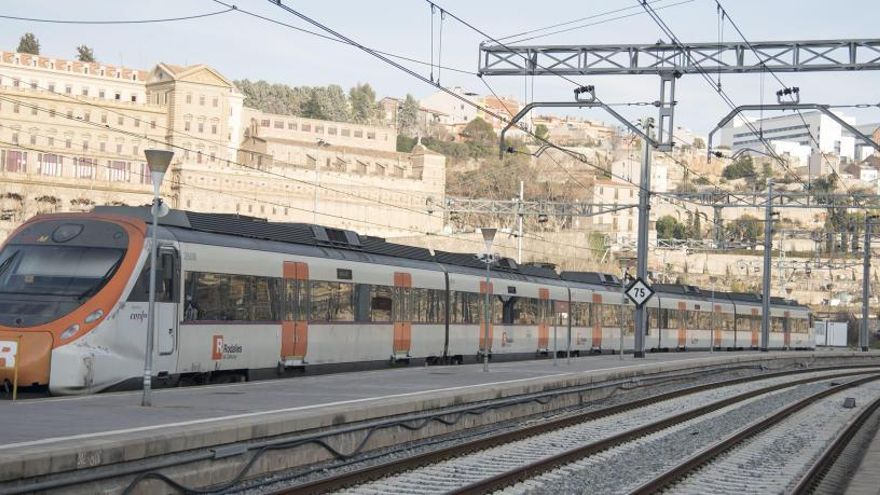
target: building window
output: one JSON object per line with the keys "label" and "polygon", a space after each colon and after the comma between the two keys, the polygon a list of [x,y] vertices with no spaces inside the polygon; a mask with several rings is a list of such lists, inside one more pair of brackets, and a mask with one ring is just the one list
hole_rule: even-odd
{"label": "building window", "polygon": [[38,155],[39,167],[39,172],[41,175],[54,176],[62,176],[62,157],[55,154],[44,154],[42,153]]}
{"label": "building window", "polygon": [[37,136],[32,134],[30,136],[30,144],[32,145],[36,145],[37,143]]}
{"label": "building window", "polygon": [[[4,170],[11,172],[15,172],[22,173],[26,172],[27,160],[27,152],[10,150],[5,152],[6,157],[5,161]],[[13,135],[17,137],[17,134]]]}
{"label": "building window", "polygon": [[123,145],[121,143],[117,143],[116,148],[116,153],[118,154],[122,154]]}
{"label": "building window", "polygon": [[187,93],[186,96],[186,102],[187,104],[191,104],[192,102],[192,95],[191,93]]}
{"label": "building window", "polygon": [[115,182],[127,182],[129,179],[129,163],[124,161],[110,160],[108,169],[109,175],[109,180]]}
{"label": "building window", "polygon": [[30,84],[30,86],[32,90],[36,90],[38,86],[38,85],[37,81],[31,81]]}
{"label": "building window", "polygon": [[201,106],[205,106],[205,97],[204,95],[200,95],[199,100],[199,105]]}
{"label": "building window", "polygon": [[57,113],[55,109],[53,108],[49,110],[50,118],[55,118]]}
{"label": "building window", "polygon": [[117,120],[117,124],[121,126],[124,124],[124,118],[122,116],[118,116]]}
{"label": "building window", "polygon": [[31,114],[32,116],[36,116],[37,114],[37,108],[33,107],[31,109]]}
{"label": "building window", "polygon": [[270,125],[270,120],[266,119],[262,119],[264,120],[261,120],[260,126],[268,128]]}
{"label": "building window", "polygon": [[134,147],[133,145],[133,149],[132,153],[134,156],[138,156],[139,154],[139,146],[135,145]]}
{"label": "building window", "polygon": [[218,132],[218,127],[216,124],[212,124],[211,129],[212,134],[216,135]]}
{"label": "building window", "polygon": [[66,85],[65,88],[65,93],[69,95],[72,94],[72,86],[70,85]]}
{"label": "building window", "polygon": [[304,124],[306,123],[302,124],[301,129],[304,132],[310,132],[311,130],[311,124]]}
{"label": "building window", "polygon": [[99,151],[102,152],[106,152],[106,143],[104,142],[100,142],[99,145]]}
{"label": "building window", "polygon": [[355,130],[354,133],[354,137],[357,138],[362,138],[363,136],[363,131],[361,130]]}
{"label": "building window", "polygon": [[203,133],[204,131],[204,124],[201,122],[199,122],[198,125],[198,131],[199,133]]}
{"label": "building window", "polygon": [[279,129],[283,129],[284,127],[284,122],[282,121],[275,121],[274,124],[274,128]]}
{"label": "building window", "polygon": [[345,137],[349,137],[350,135],[350,130],[348,129],[343,128],[341,131],[341,136]]}
{"label": "building window", "polygon": [[20,80],[18,79],[13,79],[13,87],[18,88],[20,87]]}
{"label": "building window", "polygon": [[54,145],[54,137],[48,137],[47,140],[47,145],[51,147],[55,146]]}
{"label": "building window", "polygon": [[106,124],[108,119],[107,115],[106,113],[102,113],[101,116],[101,123],[102,123]]}
{"label": "building window", "polygon": [[328,135],[333,135],[333,136],[337,135],[337,128],[333,127],[328,127],[327,132]]}
{"label": "building window", "polygon": [[297,130],[297,124],[293,122],[289,122],[288,125],[288,130]]}
{"label": "building window", "polygon": [[68,110],[66,114],[66,118],[68,119],[72,119],[74,118],[72,110]]}
{"label": "building window", "polygon": [[89,149],[89,142],[88,140],[84,140],[82,144],[82,147],[83,151],[88,151]]}
{"label": "building window", "polygon": [[14,113],[18,113],[20,112],[20,108],[19,104],[15,103],[13,106],[13,111]]}
{"label": "building window", "polygon": [[134,122],[134,127],[140,127],[140,123],[141,123],[140,119],[135,119]]}
{"label": "building window", "polygon": [[368,132],[367,135],[367,139],[374,140],[375,140],[376,136],[375,132]]}
{"label": "building window", "polygon": [[48,87],[48,91],[54,93],[55,91],[55,83],[49,83]]}
{"label": "building window", "polygon": [[114,100],[119,101],[121,100],[121,93],[118,93],[118,92],[114,94]]}
{"label": "building window", "polygon": [[151,120],[150,124],[150,128],[153,129],[157,128],[156,127],[156,122],[155,120]]}
{"label": "building window", "polygon": [[190,121],[185,121],[184,124],[184,130],[186,131],[190,131],[191,127],[191,125]]}
{"label": "building window", "polygon": [[84,112],[83,120],[86,122],[90,122],[90,113],[88,112]]}
{"label": "building window", "polygon": [[106,95],[105,90],[103,89],[99,89],[99,93],[98,94],[99,98],[104,99]]}
{"label": "building window", "polygon": [[217,107],[219,106],[219,99],[216,97],[215,96],[212,100],[212,106],[216,108]]}
{"label": "building window", "polygon": [[315,126],[315,130],[314,132],[318,134],[323,134],[324,128],[322,125],[317,125]]}
{"label": "building window", "polygon": [[137,95],[132,95],[131,98],[131,102],[137,102]]}
{"label": "building window", "polygon": [[89,90],[87,87],[83,87],[82,90],[82,96],[89,96]]}
{"label": "building window", "polygon": [[76,160],[77,165],[76,168],[76,177],[81,178],[90,179],[95,177],[96,167],[96,163],[91,159],[84,158],[80,158]]}
{"label": "building window", "polygon": [[72,147],[72,140],[70,139],[66,139],[65,142],[65,148],[67,149],[71,149]]}

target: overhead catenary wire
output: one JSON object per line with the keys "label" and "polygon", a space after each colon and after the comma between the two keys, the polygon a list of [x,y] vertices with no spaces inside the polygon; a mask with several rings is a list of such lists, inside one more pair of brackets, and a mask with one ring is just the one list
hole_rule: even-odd
{"label": "overhead catenary wire", "polygon": [[[462,241],[484,247],[484,241],[460,237],[450,234],[429,232],[405,227],[397,227],[367,220],[363,220],[330,213],[319,213],[320,216],[362,224],[416,234],[426,238],[443,237],[458,241]],[[290,209],[307,213],[312,213],[312,209],[297,206],[287,203],[281,203],[264,199],[259,199],[249,196],[218,189],[187,183],[179,179],[169,178],[171,182],[176,185],[250,201],[254,203]],[[8,141],[0,140],[0,144],[39,153],[57,154],[56,150],[47,150]],[[604,251],[595,248],[535,238],[533,239],[549,245],[567,247],[575,250],[596,251]],[[533,254],[546,256],[546,251],[540,251],[532,249],[523,250]],[[516,246],[503,244],[496,242],[499,247],[514,250]],[[111,167],[92,162],[91,165],[111,170]],[[49,137],[41,134],[21,131],[26,134],[42,137]],[[131,158],[127,156],[119,155],[127,160]],[[85,154],[77,153],[81,156]]]}
{"label": "overhead catenary wire", "polygon": [[119,19],[97,20],[59,19],[37,18],[7,15],[0,15],[0,19],[39,23],[82,25],[118,25],[141,24],[149,24],[173,22],[200,19],[213,16],[221,15],[235,10],[235,6],[230,6],[224,10],[186,16],[165,18],[143,19],[133,19],[127,20]]}

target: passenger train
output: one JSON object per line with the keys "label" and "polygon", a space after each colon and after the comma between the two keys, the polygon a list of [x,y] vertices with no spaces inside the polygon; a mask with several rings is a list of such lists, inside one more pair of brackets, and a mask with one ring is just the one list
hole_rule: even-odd
{"label": "passenger train", "polygon": [[[157,295],[153,369],[160,386],[233,381],[355,368],[430,363],[460,363],[481,360],[485,348],[493,360],[533,358],[566,351],[575,355],[619,351],[621,331],[624,350],[634,348],[633,306],[625,304],[619,278],[608,274],[556,271],[549,265],[518,265],[508,258],[491,261],[491,278],[487,285],[485,263],[474,255],[437,251],[389,243],[382,239],[310,224],[274,223],[250,217],[171,210],[158,228]],[[11,235],[0,253],[0,340],[20,339],[19,384],[47,389],[51,394],[79,394],[139,386],[143,370],[147,324],[151,222],[149,208],[98,207],[89,213],[40,215],[28,221]],[[648,303],[648,351],[700,349],[752,349],[758,347],[761,312],[760,298],[755,294],[711,293],[689,285],[654,285],[658,292]],[[790,300],[772,298],[770,346],[780,349],[814,348],[809,309]],[[0,381],[12,380],[11,370],[0,370]],[[490,299],[488,324],[485,305],[487,291]]]}

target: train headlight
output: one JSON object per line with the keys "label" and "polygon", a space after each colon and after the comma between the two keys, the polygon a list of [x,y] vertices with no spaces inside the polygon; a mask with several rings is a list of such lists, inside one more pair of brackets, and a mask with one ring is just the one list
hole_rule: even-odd
{"label": "train headlight", "polygon": [[102,309],[98,309],[89,314],[85,319],[85,323],[91,323],[103,317],[104,313]]}
{"label": "train headlight", "polygon": [[69,339],[79,331],[80,327],[78,324],[74,324],[65,329],[61,334],[61,339]]}

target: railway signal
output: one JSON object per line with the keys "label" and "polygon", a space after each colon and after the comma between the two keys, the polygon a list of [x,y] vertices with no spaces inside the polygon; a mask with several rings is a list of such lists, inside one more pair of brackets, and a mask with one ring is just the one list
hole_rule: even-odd
{"label": "railway signal", "polygon": [[627,288],[625,292],[627,296],[637,307],[641,307],[654,295],[655,291],[646,283],[640,278],[636,278]]}

